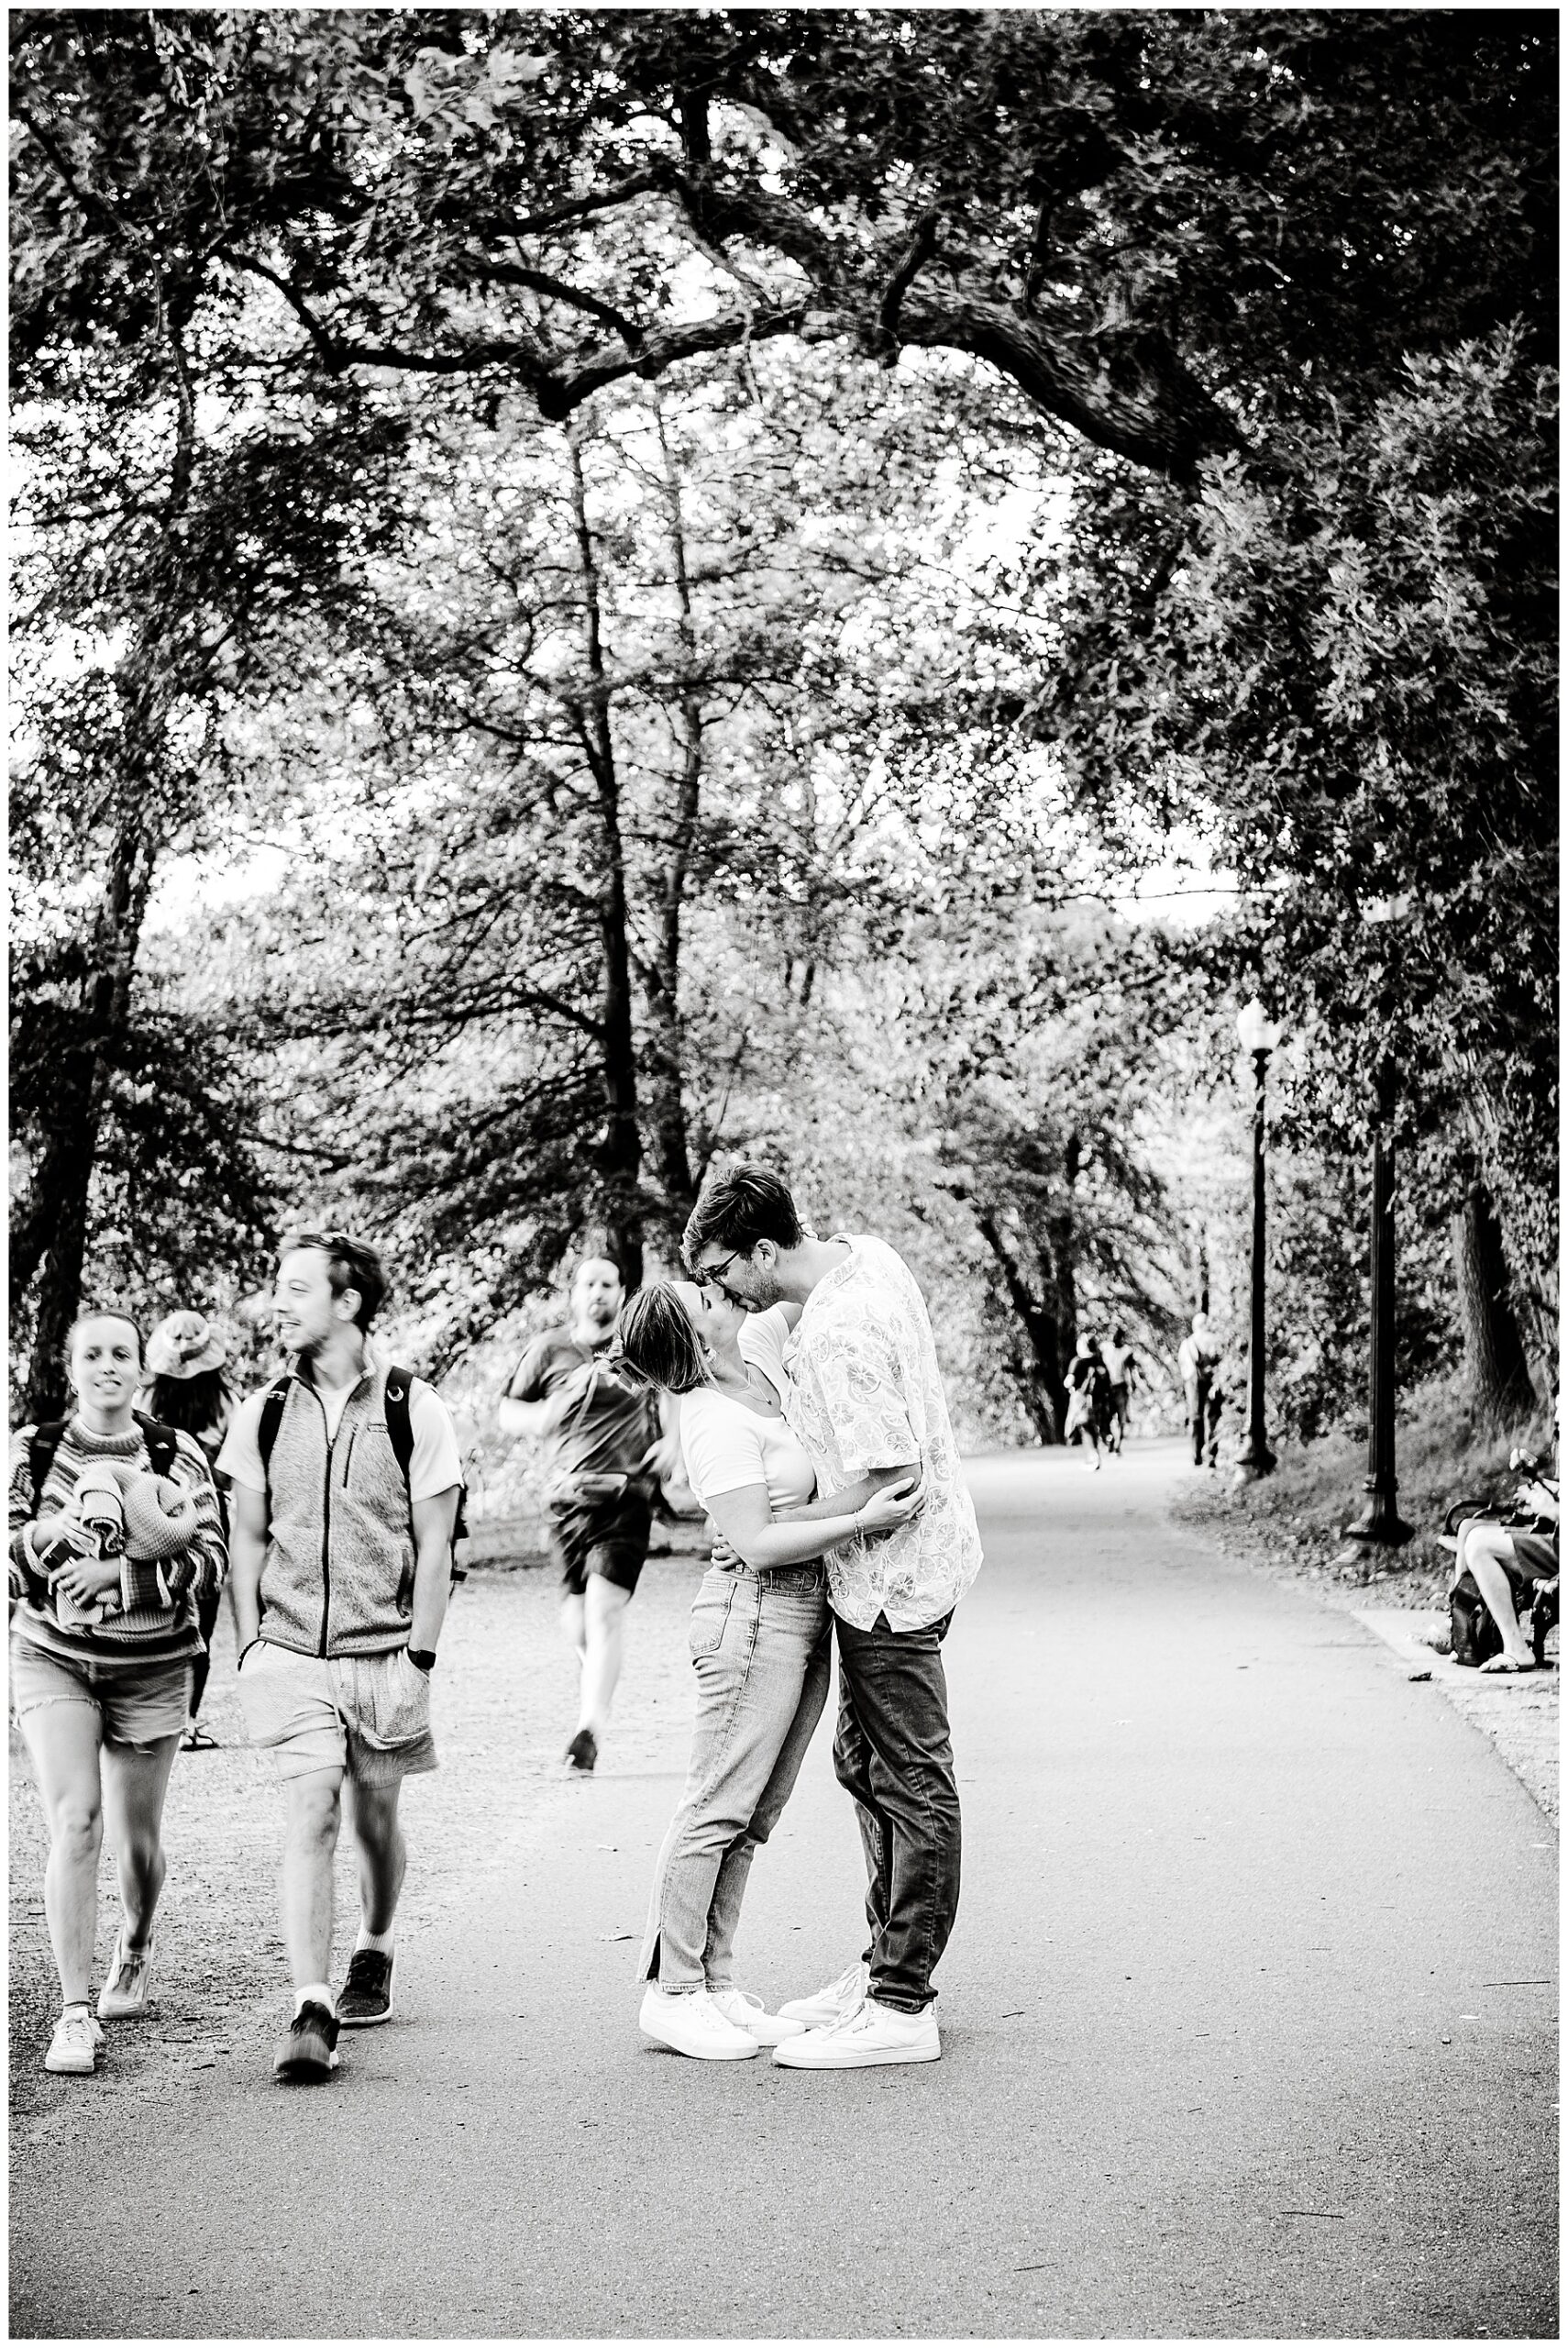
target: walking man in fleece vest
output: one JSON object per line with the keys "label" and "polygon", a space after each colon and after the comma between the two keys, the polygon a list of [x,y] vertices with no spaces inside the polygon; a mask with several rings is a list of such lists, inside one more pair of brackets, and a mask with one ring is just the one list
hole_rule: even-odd
{"label": "walking man in fleece vest", "polygon": [[[288,1798],[282,1886],[282,1932],[293,1981],[295,2014],[276,2052],[273,2075],[285,2083],[324,2080],[336,2066],[338,2027],[379,2024],[392,2014],[393,1921],[407,1857],[397,1810],[403,1776],[436,1767],[429,1692],[449,1591],[452,1535],[461,1479],[457,1438],[444,1403],[424,1381],[411,1379],[406,1402],[412,1445],[405,1474],[388,1426],[388,1368],[374,1356],[367,1336],[388,1284],[371,1248],[337,1233],[299,1235],[282,1248],[274,1290],[279,1335],[295,1360],[286,1382],[249,1396],[236,1415],[216,1464],[232,1479],[231,1577],[238,1646],[238,1699],[252,1742],[270,1750]],[[330,1988],[335,1859],[344,1776],[351,1779],[361,1909],[359,1934],[341,1996]]]}

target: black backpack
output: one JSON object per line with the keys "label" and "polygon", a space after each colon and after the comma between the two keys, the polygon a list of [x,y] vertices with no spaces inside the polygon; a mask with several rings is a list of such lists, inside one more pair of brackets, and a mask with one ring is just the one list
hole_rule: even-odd
{"label": "black backpack", "polygon": [[[409,1479],[414,1445],[410,1397],[414,1373],[394,1364],[387,1372],[385,1390],[385,1423],[390,1442],[406,1487]],[[267,1390],[258,1427],[258,1445],[264,1472],[268,1472],[293,1373],[285,1371]],[[459,1479],[458,1503],[451,1538],[451,1578],[454,1584],[466,1578],[466,1568],[457,1562],[457,1543],[467,1535],[466,1484]],[[410,1501],[412,1535],[412,1498]]]}

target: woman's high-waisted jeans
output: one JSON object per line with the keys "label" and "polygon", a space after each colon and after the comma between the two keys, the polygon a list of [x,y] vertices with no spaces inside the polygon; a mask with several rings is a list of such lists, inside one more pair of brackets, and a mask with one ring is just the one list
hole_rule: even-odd
{"label": "woman's high-waisted jeans", "polygon": [[753,1855],[768,1836],[789,1799],[824,1704],[830,1676],[830,1623],[822,1567],[812,1566],[755,1573],[746,1567],[711,1567],[701,1585],[691,1615],[690,1649],[698,1683],[697,1712],[687,1785],[660,1851],[638,1976],[675,1991],[730,1987],[733,1944]]}

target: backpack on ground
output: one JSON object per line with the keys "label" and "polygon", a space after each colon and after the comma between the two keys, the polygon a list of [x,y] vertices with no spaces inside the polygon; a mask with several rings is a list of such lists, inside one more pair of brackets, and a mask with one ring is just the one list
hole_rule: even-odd
{"label": "backpack on ground", "polygon": [[[411,1411],[412,1372],[395,1364],[386,1373],[384,1399],[386,1431],[406,1488],[409,1481],[414,1444]],[[258,1445],[264,1473],[270,1475],[270,1461],[281,1425],[293,1372],[284,1372],[266,1390],[258,1428]],[[457,1544],[467,1536],[467,1485],[460,1476],[450,1546],[452,1584],[466,1579],[467,1568],[458,1562]],[[413,1535],[412,1499],[410,1495],[410,1529]]]}

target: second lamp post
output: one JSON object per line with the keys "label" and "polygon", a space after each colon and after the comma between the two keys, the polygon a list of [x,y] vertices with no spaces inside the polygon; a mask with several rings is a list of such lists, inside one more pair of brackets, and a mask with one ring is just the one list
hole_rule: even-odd
{"label": "second lamp post", "polygon": [[1248,1412],[1242,1445],[1236,1462],[1236,1481],[1249,1481],[1270,1472],[1276,1462],[1266,1442],[1264,1376],[1265,1323],[1264,1289],[1265,1202],[1265,1081],[1268,1058],[1280,1041],[1280,1030],[1270,1023],[1257,996],[1252,997],[1238,1015],[1237,1027],[1243,1052],[1251,1056],[1254,1080],[1253,1131],[1253,1222],[1251,1271],[1251,1323]]}

